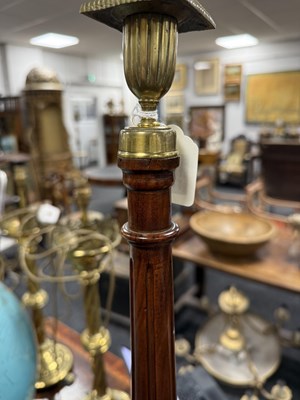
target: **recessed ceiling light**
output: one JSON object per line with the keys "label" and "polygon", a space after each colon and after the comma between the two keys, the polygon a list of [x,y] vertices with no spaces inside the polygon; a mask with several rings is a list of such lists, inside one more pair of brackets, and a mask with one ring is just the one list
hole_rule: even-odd
{"label": "recessed ceiling light", "polygon": [[34,45],[46,47],[55,48],[57,49],[67,47],[78,44],[80,40],[76,37],[53,33],[47,33],[30,39],[30,43]]}
{"label": "recessed ceiling light", "polygon": [[257,44],[258,43],[258,39],[253,36],[249,34],[243,34],[239,35],[227,36],[217,38],[215,42],[218,45],[225,48],[230,49],[245,47],[253,46]]}

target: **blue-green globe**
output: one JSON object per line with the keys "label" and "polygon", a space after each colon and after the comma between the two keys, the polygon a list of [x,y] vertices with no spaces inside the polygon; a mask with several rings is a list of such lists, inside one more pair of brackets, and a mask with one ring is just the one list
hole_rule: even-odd
{"label": "blue-green globe", "polygon": [[0,400],[32,400],[34,396],[37,363],[36,340],[33,328],[31,322],[25,309],[17,298],[4,284],[0,282]]}

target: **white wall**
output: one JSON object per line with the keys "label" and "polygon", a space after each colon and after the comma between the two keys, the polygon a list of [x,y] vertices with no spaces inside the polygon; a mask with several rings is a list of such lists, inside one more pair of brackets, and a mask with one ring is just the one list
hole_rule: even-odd
{"label": "white wall", "polygon": [[[118,57],[107,59],[88,58],[64,55],[36,48],[22,47],[5,45],[8,72],[9,76],[9,82],[5,82],[10,92],[5,95],[18,95],[24,88],[26,76],[32,67],[43,66],[54,69],[65,86],[64,99],[64,107],[65,123],[70,135],[74,138],[74,121],[70,106],[70,99],[79,95],[96,96],[98,107],[98,121],[99,141],[99,162],[102,166],[105,161],[102,115],[106,110],[106,102],[112,98],[117,105],[123,97],[125,101],[125,112],[130,116],[137,101],[128,89],[124,77],[122,63]],[[250,139],[256,140],[260,126],[246,124],[245,119],[244,94],[246,79],[248,74],[294,70],[300,70],[300,41],[293,42],[261,46],[246,49],[228,50],[203,54],[198,54],[187,56],[178,60],[179,63],[186,63],[188,70],[187,86],[184,92],[185,98],[185,115],[187,120],[189,108],[193,106],[220,105],[224,104],[221,81],[219,94],[214,96],[199,96],[194,93],[194,82],[193,65],[196,60],[204,60],[216,58],[220,59],[220,77],[225,64],[238,63],[243,64],[243,75],[242,94],[240,102],[228,102],[225,106],[225,142],[224,151],[226,152],[231,138],[241,133],[246,133]],[[87,74],[93,74],[96,81],[92,84],[87,81]],[[4,85],[0,62],[0,90]]]}
{"label": "white wall", "polygon": [[193,67],[195,61],[202,60],[207,60],[217,58],[220,60],[220,74],[222,77],[223,65],[234,63],[242,64],[243,68],[243,77],[241,98],[241,102],[229,102],[225,104],[225,141],[223,151],[227,152],[230,139],[239,134],[244,133],[252,140],[256,141],[258,137],[259,126],[246,124],[245,119],[245,107],[244,98],[247,75],[261,73],[295,70],[300,70],[300,40],[292,42],[254,47],[250,48],[231,50],[226,50],[198,55],[193,55],[179,59],[178,62],[187,64],[188,70],[188,79],[187,86],[184,92],[185,98],[185,114],[188,119],[189,107],[196,106],[219,105],[223,105],[224,101],[222,93],[222,80],[220,83],[220,90],[218,95],[208,96],[199,96],[195,94]]}
{"label": "white wall", "polygon": [[0,96],[6,96],[6,94],[8,94],[7,86],[5,77],[6,73],[5,74],[6,65],[6,61],[5,46],[0,44]]}
{"label": "white wall", "polygon": [[[88,151],[90,140],[97,139],[98,143],[98,164],[102,166],[106,163],[104,136],[103,131],[102,116],[107,110],[106,104],[112,98],[117,107],[127,92],[124,80],[122,63],[119,58],[101,59],[97,59],[66,55],[48,51],[38,48],[23,47],[10,45],[5,45],[4,52],[8,73],[8,80],[4,82],[4,75],[2,71],[2,64],[0,61],[0,93],[2,93],[2,86],[4,95],[20,95],[25,86],[26,77],[32,68],[37,67],[46,67],[55,71],[64,86],[63,101],[64,122],[69,135],[69,142],[72,151],[77,151],[76,142],[77,129],[79,128],[83,150]],[[81,98],[95,98],[97,103],[97,114],[95,120],[82,121],[78,124],[75,123],[71,104],[73,99]],[[95,78],[95,83],[90,83],[87,79],[88,74],[94,74]],[[128,107],[124,107],[127,113]],[[7,90],[4,90],[6,83]]]}
{"label": "white wall", "polygon": [[8,75],[8,79],[9,95],[18,96],[25,86],[26,77],[32,68],[44,65],[43,64],[43,55],[42,51],[38,48],[23,47],[10,45],[6,45],[6,55]]}

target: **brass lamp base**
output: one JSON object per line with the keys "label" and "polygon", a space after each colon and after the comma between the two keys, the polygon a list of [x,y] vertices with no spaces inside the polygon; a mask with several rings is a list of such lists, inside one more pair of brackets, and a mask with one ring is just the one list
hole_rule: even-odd
{"label": "brass lamp base", "polygon": [[130,396],[126,392],[114,389],[112,389],[108,388],[105,395],[100,396],[98,395],[96,390],[94,390],[83,399],[85,400],[130,400]]}
{"label": "brass lamp base", "polygon": [[38,374],[38,378],[35,384],[35,389],[43,389],[52,386],[65,379],[71,370],[73,365],[73,355],[69,348],[65,346],[60,343],[56,343],[52,340],[46,339],[43,344],[39,348],[39,359]]}

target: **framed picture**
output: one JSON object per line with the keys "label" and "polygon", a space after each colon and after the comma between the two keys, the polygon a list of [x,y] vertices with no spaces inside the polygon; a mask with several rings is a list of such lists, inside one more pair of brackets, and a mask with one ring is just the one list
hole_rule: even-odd
{"label": "framed picture", "polygon": [[74,121],[80,121],[93,120],[97,118],[97,99],[96,97],[88,96],[84,96],[80,97],[75,97],[71,99],[71,107]]}
{"label": "framed picture", "polygon": [[282,120],[287,124],[300,124],[300,71],[288,71],[286,72],[264,73],[265,74],[250,75],[247,77],[246,100],[246,119],[247,123],[274,123],[278,120]]}
{"label": "framed picture", "polygon": [[224,100],[227,101],[238,101],[240,100],[241,92],[241,87],[239,83],[226,83],[228,84],[224,84]]}
{"label": "framed picture", "polygon": [[224,66],[224,100],[227,101],[240,101],[241,89],[242,69],[242,65],[238,64],[229,64]]}
{"label": "framed picture", "polygon": [[166,95],[165,100],[165,113],[166,115],[171,114],[183,114],[185,105],[184,102],[184,95],[180,92],[178,93],[174,92],[170,92]]}
{"label": "framed picture", "polygon": [[196,141],[201,147],[212,148],[210,149],[216,148],[220,146],[224,139],[225,116],[224,111],[224,106],[206,106],[202,107],[190,107],[190,122],[189,127],[190,133],[190,137]]}
{"label": "framed picture", "polygon": [[184,64],[177,64],[176,66],[174,78],[172,85],[170,90],[182,90],[186,87],[187,77],[187,66]]}
{"label": "framed picture", "polygon": [[242,65],[240,64],[229,64],[224,66],[224,83],[226,84],[241,83],[242,71]]}
{"label": "framed picture", "polygon": [[219,59],[214,59],[212,60],[203,60],[197,61],[194,65],[195,92],[199,95],[212,95],[217,94],[220,90],[220,78]]}

